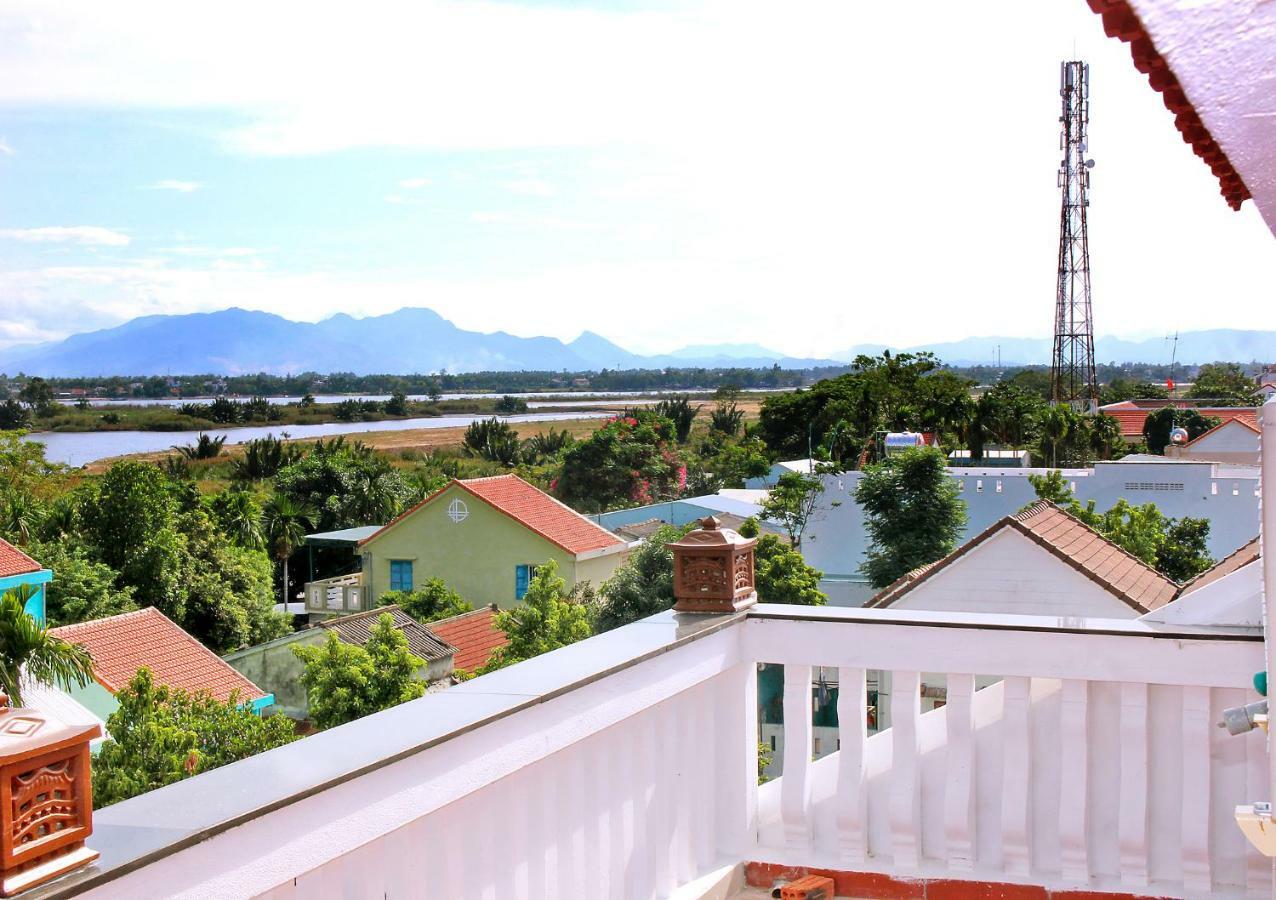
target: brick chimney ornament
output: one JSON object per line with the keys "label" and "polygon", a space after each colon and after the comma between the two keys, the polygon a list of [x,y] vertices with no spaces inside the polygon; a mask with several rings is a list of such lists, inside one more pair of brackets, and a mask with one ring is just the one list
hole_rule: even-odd
{"label": "brick chimney ornament", "polygon": [[0,708],[0,897],[11,897],[93,862],[99,854],[83,844],[92,832],[92,801],[89,742],[102,734],[99,725],[69,725],[34,709],[8,707],[6,697],[4,708]]}
{"label": "brick chimney ornament", "polygon": [[754,553],[756,539],[744,538],[732,529],[722,527],[717,519],[711,516],[700,521],[699,528],[690,532],[678,541],[668,544],[674,555],[675,612],[728,613],[739,611],[757,603],[755,584]]}

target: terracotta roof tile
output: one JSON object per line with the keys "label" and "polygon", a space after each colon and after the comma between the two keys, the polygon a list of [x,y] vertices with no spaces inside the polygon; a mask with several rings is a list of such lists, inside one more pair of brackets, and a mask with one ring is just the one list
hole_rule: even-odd
{"label": "terracotta roof tile", "polygon": [[[1126,438],[1142,438],[1145,419],[1151,412],[1170,404],[1166,402],[1153,406],[1115,404],[1103,407],[1100,411],[1117,420],[1121,427],[1122,433]],[[1222,420],[1221,424],[1236,419],[1257,431],[1257,409],[1247,407],[1197,407],[1185,402],[1175,402],[1176,407],[1186,409],[1194,409],[1203,416],[1217,417]]]}
{"label": "terracotta roof tile", "polygon": [[38,562],[8,542],[0,538],[0,577],[8,577],[40,571],[42,567]]}
{"label": "terracotta roof tile", "polygon": [[456,480],[401,515],[379,531],[359,543],[370,542],[433,500],[454,484],[477,497],[568,552],[578,554],[624,544],[620,538],[515,475],[504,475],[484,478]]}
{"label": "terracotta roof tile", "polygon": [[101,684],[113,693],[121,690],[142,666],[148,667],[157,683],[194,692],[207,689],[218,701],[226,701],[236,689],[242,702],[266,697],[263,691],[152,606],[144,609],[107,618],[51,629],[51,633],[72,643],[86,647],[93,657],[95,674]]}
{"label": "terracotta roof tile", "polygon": [[1212,136],[1127,0],[1086,0],[1091,9],[1102,17],[1105,34],[1131,44],[1131,55],[1136,69],[1147,76],[1150,86],[1161,95],[1166,108],[1175,115],[1174,122],[1183,139],[1204,162],[1219,181],[1221,194],[1232,209],[1239,211],[1241,204],[1252,195],[1221,148]]}
{"label": "terracotta roof tile", "polygon": [[319,627],[333,631],[345,642],[363,647],[371,637],[371,630],[383,614],[390,615],[397,629],[404,635],[412,654],[429,662],[455,655],[456,648],[438,637],[427,628],[404,612],[395,604],[319,623]]}
{"label": "terracotta roof tile", "polygon": [[493,650],[506,645],[509,639],[495,624],[496,606],[490,606],[450,618],[429,623],[425,626],[435,635],[455,648],[454,670],[472,671],[486,664]]}

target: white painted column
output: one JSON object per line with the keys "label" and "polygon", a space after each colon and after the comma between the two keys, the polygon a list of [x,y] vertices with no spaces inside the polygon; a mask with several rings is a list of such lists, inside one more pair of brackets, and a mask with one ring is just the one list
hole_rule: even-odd
{"label": "white painted column", "polygon": [[945,707],[947,748],[947,773],[945,795],[945,840],[949,868],[955,872],[971,872],[974,865],[975,740],[973,710],[973,698],[975,687],[975,676],[968,674],[948,674],[947,679],[947,702]]}
{"label": "white painted column", "polygon": [[1148,686],[1144,683],[1122,682],[1120,688],[1120,770],[1118,836],[1121,881],[1124,886],[1146,887],[1148,883],[1147,799],[1148,789]]}
{"label": "white painted column", "polygon": [[1031,749],[1030,744],[1030,697],[1031,679],[1026,677],[1008,677],[1004,679],[1003,736],[1002,846],[1004,871],[1020,877],[1028,876],[1030,867],[1029,846]]}
{"label": "white painted column", "polygon": [[757,664],[748,660],[715,677],[713,714],[721,756],[716,760],[717,832],[717,850],[725,858],[750,859],[757,844],[757,787],[758,775]]}
{"label": "white painted column", "polygon": [[1210,748],[1212,729],[1209,687],[1184,686],[1182,706],[1182,843],[1181,854],[1184,890],[1194,893],[1208,893],[1212,887],[1210,856],[1210,828],[1211,822],[1210,799]]}
{"label": "white painted column", "polygon": [[1088,743],[1088,713],[1089,683],[1083,680],[1069,679],[1063,681],[1060,711],[1061,766],[1059,835],[1060,841],[1061,875],[1070,884],[1087,884],[1090,876],[1088,853]]}
{"label": "white painted column", "polygon": [[809,845],[811,839],[810,812],[811,787],[810,783],[813,746],[812,705],[812,666],[785,664],[783,694],[784,738],[780,809],[786,844],[799,847]]}
{"label": "white painted column", "polygon": [[[1272,630],[1273,617],[1276,613],[1276,492],[1269,499],[1269,489],[1276,491],[1276,395],[1267,400],[1260,411],[1261,432],[1260,437],[1260,543],[1263,584],[1263,600],[1266,667],[1270,679],[1276,668],[1276,636]],[[1276,753],[1271,753],[1270,737],[1268,743],[1270,781],[1267,796],[1246,798],[1249,802],[1276,799]]]}
{"label": "white painted column", "polygon": [[890,823],[895,868],[906,871],[918,870],[921,853],[920,804],[921,797],[919,728],[920,710],[920,671],[892,671],[891,676],[892,691],[891,702],[892,766],[890,784]]}
{"label": "white painted column", "polygon": [[866,758],[867,740],[867,689],[866,670],[862,668],[841,667],[838,674],[839,690],[837,706],[839,729],[838,775],[836,789],[836,819],[839,848],[850,864],[863,865],[868,855]]}

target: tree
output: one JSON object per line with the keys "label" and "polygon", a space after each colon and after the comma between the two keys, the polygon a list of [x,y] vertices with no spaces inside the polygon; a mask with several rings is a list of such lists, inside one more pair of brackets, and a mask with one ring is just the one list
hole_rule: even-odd
{"label": "tree", "polygon": [[543,432],[534,434],[522,443],[521,457],[525,462],[532,463],[555,459],[574,443],[574,439],[566,428],[557,431],[551,426]]}
{"label": "tree", "polygon": [[291,555],[304,541],[308,529],[313,527],[314,514],[312,509],[287,495],[276,493],[262,509],[262,529],[266,544],[272,556],[281,564],[282,574],[281,580],[282,602],[287,604],[289,593],[288,561]]}
{"label": "tree", "polygon": [[47,543],[35,543],[29,549],[29,553],[44,567],[55,571],[56,577],[45,586],[46,620],[51,627],[55,627],[107,617],[135,610],[137,606],[133,599],[134,589],[130,586],[116,587],[116,574],[108,565],[90,559],[84,548],[64,541],[55,540]]}
{"label": "tree", "polygon": [[506,634],[508,643],[495,651],[480,672],[492,671],[548,652],[589,637],[592,633],[588,611],[584,605],[569,601],[565,582],[558,574],[557,562],[552,559],[538,566],[521,603],[517,607],[497,613],[496,626]]}
{"label": "tree", "polygon": [[1202,573],[1215,564],[1208,551],[1210,520],[1184,517],[1180,519],[1169,519],[1166,531],[1166,538],[1157,552],[1155,563],[1157,570],[1176,582],[1183,583]]}
{"label": "tree", "polygon": [[26,429],[30,424],[30,412],[17,400],[11,397],[0,404],[0,429],[8,430]]}
{"label": "tree", "polygon": [[1238,364],[1229,362],[1202,365],[1189,393],[1190,398],[1220,400],[1230,404],[1249,406],[1255,405],[1255,382],[1246,375]]}
{"label": "tree", "polygon": [[406,394],[401,391],[395,391],[385,403],[385,412],[390,415],[397,416],[407,416],[409,412],[408,402]]}
{"label": "tree", "polygon": [[291,742],[297,737],[293,723],[283,715],[261,717],[245,706],[237,695],[221,703],[205,691],[194,694],[155,683],[149,669],[141,668],[125,688],[116,694],[118,707],[107,720],[108,740],[104,741],[92,762],[94,807],[102,807]]}
{"label": "tree", "polygon": [[52,414],[56,405],[53,390],[47,381],[40,377],[33,377],[28,380],[19,393],[19,398],[30,410],[35,416],[44,417]]}
{"label": "tree", "polygon": [[1221,423],[1219,417],[1205,416],[1194,409],[1182,409],[1174,407],[1164,407],[1150,413],[1144,421],[1143,434],[1149,451],[1156,454],[1163,454],[1166,446],[1170,444],[1170,433],[1174,427],[1184,427],[1188,433],[1188,440],[1193,440]]}
{"label": "tree", "polygon": [[673,443],[673,422],[649,409],[638,409],[628,415],[613,417],[587,438],[577,442],[564,452],[562,466],[552,489],[564,502],[581,512],[594,512],[631,505],[649,503],[678,496],[685,485],[687,470]]}
{"label": "tree", "polygon": [[787,534],[794,549],[799,550],[806,526],[824,489],[824,483],[818,472],[810,474],[787,472],[781,475],[760,507],[762,517],[779,524]]}
{"label": "tree", "polygon": [[1109,383],[1102,388],[1100,401],[1103,405],[1136,399],[1167,399],[1169,395],[1165,387],[1159,384],[1120,377],[1112,379]]}
{"label": "tree", "polygon": [[386,457],[357,442],[347,442],[339,438],[326,442],[318,441],[304,458],[280,470],[274,480],[276,494],[281,494],[314,511],[313,527],[320,532],[389,521],[400,511],[411,495],[411,488]]}
{"label": "tree", "polygon": [[425,685],[415,679],[415,673],[426,663],[411,653],[407,641],[389,614],[383,614],[372,628],[369,640],[363,647],[342,642],[334,632],[329,632],[324,643],[317,646],[293,646],[293,653],[305,664],[301,680],[307,691],[310,718],[318,728],[330,728],[422,696]]}
{"label": "tree", "polygon": [[176,445],[172,448],[178,451],[187,459],[192,460],[202,460],[215,458],[221,455],[226,436],[211,437],[201,432],[198,436],[197,442],[192,445]]}
{"label": "tree", "polygon": [[262,438],[245,443],[243,456],[232,462],[233,477],[239,480],[259,480],[275,476],[279,471],[301,459],[302,453],[298,445],[286,443],[270,434]]}
{"label": "tree", "polygon": [[495,412],[501,415],[509,415],[523,413],[528,411],[528,405],[526,400],[522,398],[509,395],[503,395],[496,403],[494,407]]}
{"label": "tree", "polygon": [[262,526],[262,508],[253,494],[246,490],[231,489],[218,495],[209,503],[211,510],[219,526],[232,542],[239,546],[251,549],[260,549],[264,547],[265,538]]}
{"label": "tree", "polygon": [[688,395],[683,394],[664,399],[653,406],[656,414],[673,422],[675,438],[679,444],[687,443],[694,420],[702,406],[691,407]]}
{"label": "tree", "polygon": [[595,625],[599,632],[608,631],[671,608],[674,604],[673,581],[673,555],[667,544],[678,540],[695,526],[691,525],[680,527],[665,525],[655,531],[641,544],[631,551],[628,558],[601,587],[602,600],[595,616]]}
{"label": "tree", "polygon": [[25,605],[38,590],[27,584],[6,590],[0,597],[0,687],[9,698],[12,706],[23,706],[22,683],[24,675],[39,684],[54,684],[64,687],[85,686],[93,681],[92,660],[87,650],[50,634],[47,626],[37,622],[25,611]]}
{"label": "tree", "polygon": [[1047,500],[1059,506],[1067,507],[1076,502],[1070,486],[1064,478],[1060,470],[1050,470],[1045,475],[1029,474],[1028,479],[1034,489],[1039,500]]}
{"label": "tree", "polygon": [[856,500],[862,507],[870,544],[862,569],[874,587],[882,588],[919,566],[939,559],[954,549],[966,522],[965,503],[959,499],[957,484],[948,476],[943,453],[935,448],[916,448],[907,450],[867,469],[857,488]]}
{"label": "tree", "polygon": [[774,534],[761,534],[758,522],[751,518],[741,524],[739,532],[743,537],[758,537],[754,550],[755,566],[755,585],[760,602],[815,606],[827,604],[827,597],[819,588],[822,572],[807,565],[799,552]]}
{"label": "tree", "polygon": [[473,611],[474,607],[439,578],[429,578],[422,586],[412,591],[390,591],[383,594],[378,601],[378,606],[396,605],[405,613],[420,623],[427,623]]}
{"label": "tree", "polygon": [[488,419],[474,421],[467,428],[461,443],[466,453],[509,467],[515,466],[519,462],[521,449],[516,432],[509,424],[494,416]]}
{"label": "tree", "polygon": [[741,427],[744,419],[744,411],[738,408],[739,389],[732,387],[721,387],[715,394],[715,408],[711,411],[709,426],[711,431],[719,433],[729,437],[734,437]]}

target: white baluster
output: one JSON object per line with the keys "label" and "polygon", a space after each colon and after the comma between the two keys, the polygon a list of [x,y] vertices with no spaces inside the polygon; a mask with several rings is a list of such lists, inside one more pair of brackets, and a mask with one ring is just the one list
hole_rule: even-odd
{"label": "white baluster", "polygon": [[916,671],[893,671],[891,675],[891,699],[892,767],[891,774],[890,819],[894,865],[901,870],[914,870],[918,868],[921,854],[920,839],[920,770],[919,762],[920,673]]}
{"label": "white baluster", "polygon": [[716,794],[720,799],[720,817],[716,830],[719,853],[725,857],[741,859],[751,856],[757,842],[758,741],[757,698],[758,671],[756,663],[748,662],[733,667],[715,680],[717,689],[713,709],[714,724],[722,750],[721,763],[716,766]]}
{"label": "white baluster", "polygon": [[867,833],[867,790],[866,771],[867,711],[867,685],[865,669],[841,667],[838,674],[839,691],[837,705],[840,744],[836,793],[836,818],[839,847],[851,863],[864,864],[868,854]]}
{"label": "white baluster", "polygon": [[1208,893],[1212,887],[1209,838],[1210,832],[1210,795],[1211,791],[1210,764],[1210,746],[1212,731],[1209,687],[1183,686],[1182,691],[1182,808],[1181,857],[1184,891]]}
{"label": "white baluster", "polygon": [[810,841],[810,771],[813,746],[812,721],[812,666],[787,664],[784,670],[783,704],[784,724],[783,765],[780,808],[786,843],[792,846],[807,846]]}
{"label": "white baluster", "polygon": [[949,868],[957,872],[969,872],[974,868],[974,840],[975,752],[973,710],[974,676],[967,674],[948,674],[947,679],[947,703],[945,707],[947,764],[944,819],[946,848]]}
{"label": "white baluster", "polygon": [[1061,765],[1059,838],[1062,878],[1070,884],[1088,884],[1090,876],[1087,836],[1088,814],[1088,714],[1089,682],[1081,680],[1063,680],[1060,711]]}
{"label": "white baluster", "polygon": [[1007,677],[1004,681],[1003,738],[1002,840],[1003,866],[1007,873],[1022,877],[1028,875],[1030,868],[1029,843],[1031,752],[1030,743],[1030,697],[1031,679],[1026,677]]}
{"label": "white baluster", "polygon": [[1144,887],[1148,884],[1147,803],[1148,779],[1148,687],[1145,683],[1123,682],[1120,688],[1120,772],[1118,836],[1121,882],[1125,886]]}

